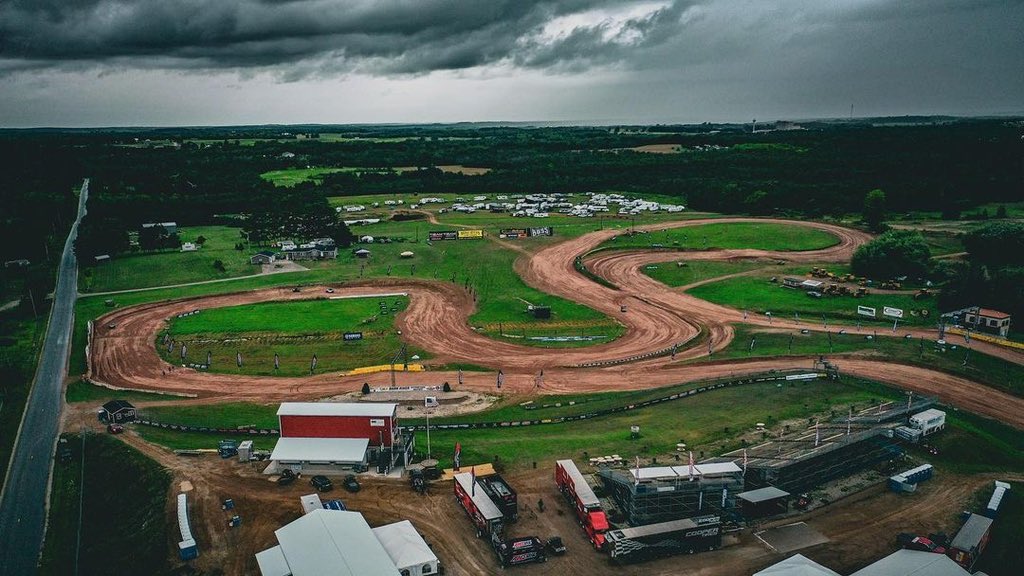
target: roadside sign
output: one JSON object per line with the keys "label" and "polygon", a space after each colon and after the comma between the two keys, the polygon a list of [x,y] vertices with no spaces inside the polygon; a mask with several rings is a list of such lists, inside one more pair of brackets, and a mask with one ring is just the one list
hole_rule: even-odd
{"label": "roadside sign", "polygon": [[883,309],[883,315],[894,318],[903,318],[904,314],[904,310],[886,306]]}
{"label": "roadside sign", "polygon": [[857,314],[872,317],[876,317],[877,310],[873,307],[862,306],[858,305],[857,310]]}

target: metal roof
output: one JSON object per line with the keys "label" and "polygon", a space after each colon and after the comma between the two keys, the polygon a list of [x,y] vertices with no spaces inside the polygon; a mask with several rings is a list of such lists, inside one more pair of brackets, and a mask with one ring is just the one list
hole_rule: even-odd
{"label": "metal roof", "polygon": [[945,555],[928,552],[902,549],[852,574],[851,576],[969,576],[969,573]]}
{"label": "metal roof", "polygon": [[910,421],[917,421],[926,422],[935,418],[945,417],[946,413],[943,411],[936,409],[929,409],[915,414],[910,417]]}
{"label": "metal roof", "polygon": [[103,408],[107,413],[112,414],[117,412],[123,409],[134,409],[133,405],[127,401],[122,399],[116,399],[107,402],[103,406]]}
{"label": "metal roof", "polygon": [[720,524],[720,518],[716,516],[705,516],[700,517],[676,520],[659,523],[613,530],[607,532],[607,537],[613,541],[618,541],[665,533],[694,528],[704,525],[710,526]]}
{"label": "metal roof", "polygon": [[796,555],[768,567],[754,574],[753,576],[839,576],[838,573],[807,558],[800,554]]}
{"label": "metal roof", "polygon": [[[655,480],[680,478],[685,479],[690,479],[689,466],[681,466],[669,467],[651,467],[636,469],[630,469],[630,473],[639,480]],[[693,466],[695,476],[715,476],[736,474],[742,472],[741,468],[732,462],[696,464]]]}
{"label": "metal roof", "polygon": [[364,462],[369,440],[364,438],[280,438],[277,443],[271,455],[270,459],[274,461],[299,462],[342,462],[347,463]]}
{"label": "metal roof", "polygon": [[436,556],[414,527],[410,521],[404,520],[395,523],[373,528],[373,532],[395,565],[400,570],[426,564],[436,564],[438,560]]}
{"label": "metal roof", "polygon": [[476,483],[478,487],[475,491],[471,489],[472,473],[466,473],[454,474],[454,479],[471,498],[481,514],[487,520],[494,520],[502,517],[502,513],[493,502],[486,494],[483,488],[479,484],[479,480]]}
{"label": "metal roof", "polygon": [[600,501],[587,481],[572,460],[558,460],[557,464],[561,466],[572,479],[575,492],[581,503],[585,506],[600,506]]}
{"label": "metal roof", "polygon": [[305,514],[306,514],[319,509],[325,509],[320,496],[316,493],[305,495],[300,497],[300,503]]}
{"label": "metal roof", "polygon": [[316,510],[279,529],[275,533],[280,544],[280,548],[293,576],[399,576],[399,572],[386,551],[374,534],[362,515],[356,512],[325,510]]}
{"label": "metal roof", "polygon": [[979,545],[991,526],[994,520],[978,514],[970,514],[967,520],[953,539],[951,543],[951,547],[964,551],[971,551]]}
{"label": "metal roof", "polygon": [[292,573],[285,558],[280,546],[275,546],[256,554],[256,560],[262,576],[291,576]]}
{"label": "metal roof", "polygon": [[758,503],[779,498],[787,497],[791,494],[772,486],[762,488],[740,493],[736,497],[752,503]]}
{"label": "metal roof", "polygon": [[277,412],[277,416],[348,416],[371,417],[393,417],[398,404],[390,403],[358,402],[354,403],[324,402],[286,402],[281,404]]}

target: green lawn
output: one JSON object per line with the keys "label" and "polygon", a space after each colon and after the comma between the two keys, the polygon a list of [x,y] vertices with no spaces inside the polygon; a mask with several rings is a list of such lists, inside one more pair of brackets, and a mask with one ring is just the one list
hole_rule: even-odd
{"label": "green lawn", "polygon": [[[882,309],[886,306],[903,309],[905,316],[899,324],[932,325],[939,316],[934,298],[916,301],[909,294],[887,295],[873,293],[860,299],[847,296],[828,296],[818,299],[807,296],[803,290],[782,288],[781,279],[785,276],[805,277],[808,267],[775,268],[763,273],[726,279],[696,287],[688,291],[691,295],[715,303],[760,314],[770,311],[780,322],[789,323],[794,319],[794,313],[798,313],[803,321],[820,323],[823,314],[830,320],[841,320],[848,324],[861,321],[864,325],[892,326],[892,321],[882,317]],[[857,306],[876,307],[876,319],[857,315]],[[913,316],[911,311],[918,311],[928,309],[928,317]],[[776,283],[768,282],[773,275],[780,280]]]}
{"label": "green lawn", "polygon": [[15,309],[0,313],[0,485],[2,485],[6,475],[8,463],[29,395],[35,373],[38,356],[45,334],[48,310],[36,318],[26,317],[24,310]]}
{"label": "green lawn", "polygon": [[[168,362],[181,362],[180,345],[183,341],[191,352],[186,359],[190,362],[205,363],[209,351],[212,361],[210,371],[241,374],[296,376],[309,374],[312,356],[317,355],[317,372],[336,371],[389,363],[402,346],[393,322],[394,317],[408,306],[408,297],[389,297],[385,299],[369,298],[331,300],[327,298],[300,302],[272,302],[204,310],[199,314],[171,320],[167,335],[178,343],[170,354],[162,343],[162,335],[157,337],[156,348]],[[345,341],[343,335],[350,332],[362,332],[362,340]],[[414,348],[408,351],[408,356],[418,355],[423,360],[430,356],[422,350]],[[274,354],[279,355],[280,370],[274,368]],[[243,366],[237,366],[237,354],[242,354]],[[387,304],[386,314],[381,311],[380,302]]]}
{"label": "green lawn", "polygon": [[964,252],[965,248],[962,242],[960,235],[951,233],[931,232],[924,232],[922,235],[926,243],[929,247],[933,257]]}
{"label": "green lawn", "polygon": [[[235,244],[245,240],[240,235],[240,229],[223,226],[198,226],[179,229],[179,234],[182,242],[193,242],[200,236],[206,237],[206,242],[199,250],[192,252],[171,251],[122,255],[104,263],[81,268],[79,278],[79,289],[83,292],[101,292],[230,278],[260,273],[260,266],[249,265],[249,258],[256,250],[234,250]],[[221,260],[226,268],[223,273],[213,267],[215,260]]]}
{"label": "green lawn", "polygon": [[[767,332],[763,330],[739,327],[734,340],[726,349],[715,353],[715,358],[737,358],[824,355],[858,352],[872,352],[881,359],[915,365],[938,370],[973,380],[1014,395],[1024,397],[1024,366],[964,348],[962,338],[957,336],[950,338],[948,346],[942,351],[931,342],[895,337],[888,330],[878,329],[878,339],[867,340],[866,336],[874,329],[865,329],[860,332],[850,330],[845,334],[832,333],[830,347],[828,334],[816,332],[800,335],[798,326],[787,323],[784,332]],[[842,368],[842,359],[836,363]],[[968,362],[964,365],[965,356]]]}
{"label": "green lawn", "polygon": [[600,248],[647,248],[657,245],[691,250],[745,248],[782,251],[801,251],[822,249],[839,243],[838,237],[817,229],[784,224],[755,222],[757,223],[718,223],[679,228],[672,228],[638,235],[617,237],[603,243]]}
{"label": "green lawn", "polygon": [[68,384],[65,392],[66,402],[71,403],[79,403],[88,402],[100,405],[110,400],[117,399],[124,399],[132,402],[159,401],[181,399],[185,397],[166,394],[149,393],[133,391],[120,391],[98,386],[82,380],[78,380]]}
{"label": "green lawn", "polygon": [[323,175],[346,171],[342,168],[322,167],[320,168],[291,168],[287,169],[270,171],[260,174],[260,177],[264,180],[272,183],[278,187],[291,187],[297,184],[309,181],[320,184]]}
{"label": "green lawn", "polygon": [[[72,574],[79,535],[81,544],[78,560],[79,573],[119,575],[138,574],[163,574],[167,568],[168,524],[165,513],[171,477],[163,468],[134,449],[107,435],[86,435],[83,485],[82,444],[80,435],[62,435],[73,456],[67,461],[58,460],[54,463],[48,526],[40,572],[43,576]],[[80,497],[84,505],[79,510]],[[79,528],[79,515],[83,521]]]}
{"label": "green lawn", "polygon": [[[768,265],[762,262],[746,261],[686,261],[684,254],[680,260],[660,263],[646,266],[643,270],[644,274],[662,283],[672,287],[682,286],[723,276],[745,272],[759,268],[763,268]],[[676,263],[682,263],[686,266],[680,266]]]}

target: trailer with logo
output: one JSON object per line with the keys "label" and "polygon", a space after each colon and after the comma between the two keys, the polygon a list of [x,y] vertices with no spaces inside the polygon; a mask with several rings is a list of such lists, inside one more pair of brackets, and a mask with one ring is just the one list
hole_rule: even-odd
{"label": "trailer with logo", "polygon": [[578,521],[582,526],[592,544],[597,550],[601,550],[605,542],[605,533],[609,527],[607,518],[595,493],[572,460],[557,460],[555,470],[555,480],[559,489],[572,506]]}
{"label": "trailer with logo", "polygon": [[454,491],[456,499],[464,509],[476,528],[477,537],[501,534],[503,526],[504,517],[501,511],[480,486],[479,478],[475,479],[472,474],[467,472],[454,475]]}
{"label": "trailer with logo", "polygon": [[501,512],[506,522],[515,522],[518,518],[518,507],[517,494],[505,480],[498,474],[491,474],[484,476],[478,476],[476,480],[478,487],[482,487],[484,491],[490,499],[498,508]]}
{"label": "trailer with logo", "polygon": [[620,563],[635,562],[681,554],[690,554],[698,552],[714,550],[721,546],[722,532],[721,517],[710,515],[610,531],[606,533],[606,547],[613,561]]}
{"label": "trailer with logo", "polygon": [[522,565],[532,563],[542,563],[547,561],[543,543],[539,538],[531,536],[514,538],[507,540],[503,540],[496,534],[492,534],[492,544],[501,567]]}

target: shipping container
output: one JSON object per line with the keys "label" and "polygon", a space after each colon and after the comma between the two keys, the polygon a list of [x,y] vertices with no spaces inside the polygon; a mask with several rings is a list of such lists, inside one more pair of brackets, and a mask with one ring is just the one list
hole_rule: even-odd
{"label": "shipping container", "polygon": [[640,561],[680,554],[714,550],[721,546],[721,520],[719,516],[704,516],[611,531],[606,533],[606,546],[613,560],[620,563]]}

